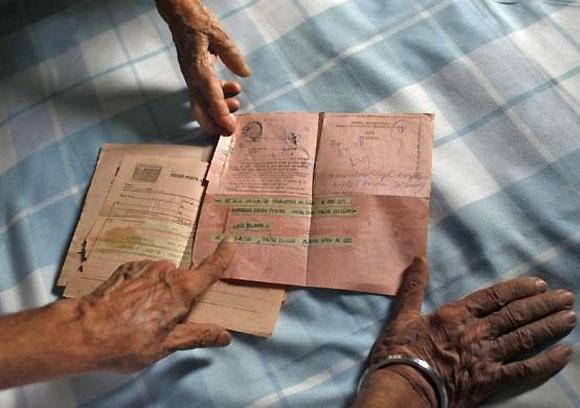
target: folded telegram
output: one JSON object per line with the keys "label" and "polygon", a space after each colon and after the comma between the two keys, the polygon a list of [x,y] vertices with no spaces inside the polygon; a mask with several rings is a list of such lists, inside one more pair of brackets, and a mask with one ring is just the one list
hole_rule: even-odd
{"label": "folded telegram", "polygon": [[232,137],[221,137],[207,175],[208,185],[197,230],[192,262],[197,263],[213,251],[224,236],[238,247],[226,276],[231,279],[313,287],[331,288],[394,295],[399,285],[401,273],[416,255],[425,255],[426,249],[431,176],[431,164],[433,129],[433,114],[387,114],[261,113],[238,116],[238,128]]}
{"label": "folded telegram", "polygon": [[[63,286],[65,297],[75,297],[91,292],[103,282],[124,262],[146,259],[156,260],[167,259],[182,267],[190,267],[193,242],[200,204],[204,191],[204,180],[208,164],[206,160],[211,152],[207,149],[192,146],[132,145],[103,145],[85,203],[59,278],[58,285]],[[244,284],[216,282],[196,304],[187,319],[188,322],[217,324],[232,330],[260,336],[270,336],[273,330],[286,292],[282,289]]]}

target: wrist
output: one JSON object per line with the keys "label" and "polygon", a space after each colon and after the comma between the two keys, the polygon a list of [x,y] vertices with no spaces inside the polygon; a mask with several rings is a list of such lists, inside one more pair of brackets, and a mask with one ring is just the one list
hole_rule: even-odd
{"label": "wrist", "polygon": [[49,379],[60,376],[84,372],[94,369],[94,360],[91,350],[86,345],[79,330],[79,315],[75,305],[76,301],[66,300],[61,300],[40,308],[0,317],[0,372],[0,389]]}
{"label": "wrist", "polygon": [[438,406],[436,393],[432,385],[419,370],[413,367],[402,364],[398,364],[374,370],[369,373],[362,385],[361,392],[364,402],[358,406],[371,407],[377,406],[386,407],[405,406],[408,408],[435,408]]}
{"label": "wrist", "polygon": [[70,367],[70,373],[78,373],[93,370],[97,368],[98,362],[95,351],[86,340],[83,330],[83,314],[79,305],[79,301],[75,299],[68,299],[58,301],[48,306],[47,312],[51,315],[46,317],[46,327],[44,331],[46,338],[50,339],[50,344],[47,352],[56,357],[59,356],[64,360],[64,364]]}

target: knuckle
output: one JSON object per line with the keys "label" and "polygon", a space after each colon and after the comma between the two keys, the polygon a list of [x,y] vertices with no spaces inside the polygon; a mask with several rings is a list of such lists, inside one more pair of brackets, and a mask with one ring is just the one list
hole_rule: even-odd
{"label": "knuckle", "polygon": [[558,306],[558,300],[552,297],[548,297],[546,298],[541,298],[535,299],[533,303],[529,307],[529,311],[531,315],[538,316],[543,316],[548,314],[552,310],[556,309]]}
{"label": "knuckle", "polygon": [[215,343],[215,336],[213,332],[209,329],[204,329],[200,334],[200,335],[197,342],[199,347],[206,347],[210,346]]}
{"label": "knuckle", "polygon": [[214,270],[214,272],[219,272],[220,270],[224,270],[227,266],[227,263],[225,259],[218,253],[213,253],[213,254],[209,256],[207,260],[208,264],[218,269],[217,271]]}
{"label": "knuckle", "polygon": [[492,286],[485,292],[485,296],[483,297],[483,301],[487,303],[491,303],[503,306],[504,304],[501,294],[501,289],[497,286]]}
{"label": "knuckle", "polygon": [[512,354],[512,349],[514,349],[513,340],[508,340],[505,335],[496,339],[496,346],[495,348],[496,352],[494,357],[496,361],[502,360]]}
{"label": "knuckle", "polygon": [[524,329],[520,329],[515,332],[516,340],[520,348],[525,349],[523,350],[528,350],[534,347],[534,337],[531,331],[532,330]]}
{"label": "knuckle", "polygon": [[517,371],[518,371],[520,376],[524,377],[528,377],[532,375],[537,371],[531,361],[525,361],[518,365]]}
{"label": "knuckle", "polygon": [[446,323],[450,323],[458,319],[461,314],[461,310],[456,307],[452,305],[444,305],[437,310],[435,314],[440,320]]}
{"label": "knuckle", "polygon": [[158,267],[169,268],[175,268],[175,264],[171,261],[167,260],[159,260],[161,261],[156,261],[156,265],[160,266]]}
{"label": "knuckle", "polygon": [[163,271],[176,269],[176,265],[172,262],[168,260],[161,260],[159,261],[155,261],[151,266],[150,270]]}
{"label": "knuckle", "polygon": [[197,55],[191,65],[194,72],[193,72],[198,82],[201,86],[206,87],[213,77],[211,67],[211,63],[208,56],[201,55]]}
{"label": "knuckle", "polygon": [[504,312],[503,316],[506,323],[513,327],[517,327],[520,323],[524,321],[524,314],[522,309],[517,306],[509,305],[504,308]]}

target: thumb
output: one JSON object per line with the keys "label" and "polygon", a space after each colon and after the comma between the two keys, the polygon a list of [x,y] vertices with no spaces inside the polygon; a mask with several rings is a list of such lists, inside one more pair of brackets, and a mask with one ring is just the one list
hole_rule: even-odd
{"label": "thumb", "polygon": [[176,325],[175,327],[164,340],[163,345],[164,349],[171,352],[188,349],[212,347],[223,347],[228,345],[231,341],[231,336],[227,330],[220,326],[208,324],[196,324],[187,322]]}
{"label": "thumb", "polygon": [[407,314],[420,314],[425,293],[429,280],[429,268],[426,260],[422,257],[415,257],[413,262],[403,273],[401,284],[397,293],[396,307],[394,319],[396,319],[402,315]]}

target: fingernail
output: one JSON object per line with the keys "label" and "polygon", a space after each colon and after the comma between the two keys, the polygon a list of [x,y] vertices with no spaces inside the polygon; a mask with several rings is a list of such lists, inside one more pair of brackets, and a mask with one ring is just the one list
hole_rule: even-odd
{"label": "fingernail", "polygon": [[235,130],[236,124],[236,120],[233,114],[231,113],[228,114],[228,115],[224,117],[224,121],[223,123],[228,130],[233,132]]}
{"label": "fingernail", "polygon": [[566,306],[570,306],[574,304],[574,298],[575,298],[573,293],[569,291],[565,290],[561,290],[560,293],[560,298],[562,301]]}
{"label": "fingernail", "polygon": [[232,259],[235,252],[235,248],[233,244],[232,245],[233,239],[231,242],[226,236],[218,245],[218,249],[217,247],[216,251],[219,250],[220,255],[223,260],[224,267],[227,267]]}
{"label": "fingernail", "polygon": [[535,284],[537,289],[541,291],[545,291],[548,287],[547,283],[544,280],[540,279],[536,279],[536,283]]}
{"label": "fingernail", "polygon": [[234,243],[234,236],[227,234],[222,238],[222,241],[220,242],[230,243]]}
{"label": "fingernail", "polygon": [[423,264],[426,263],[426,259],[421,256],[416,256],[413,260],[412,264],[410,264],[414,267],[418,267]]}
{"label": "fingernail", "polygon": [[224,346],[229,345],[231,341],[231,336],[229,332],[225,331],[221,333],[218,340],[218,344]]}
{"label": "fingernail", "polygon": [[577,319],[576,317],[576,313],[573,311],[568,311],[565,316],[566,316],[566,319],[569,324],[575,324]]}

